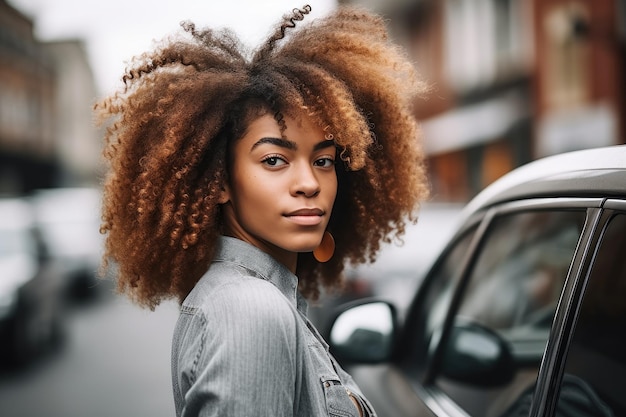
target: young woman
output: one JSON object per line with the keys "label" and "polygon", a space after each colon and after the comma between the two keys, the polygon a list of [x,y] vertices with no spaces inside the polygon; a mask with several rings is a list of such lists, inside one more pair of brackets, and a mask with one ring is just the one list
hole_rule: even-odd
{"label": "young woman", "polygon": [[196,30],[192,23],[183,24],[187,37],[172,38],[137,59],[124,77],[125,88],[96,106],[104,120],[110,119],[105,154],[111,165],[104,184],[103,231],[107,234],[105,259],[118,266],[118,289],[143,306],[154,308],[164,299],[175,298],[182,304],[173,340],[172,363],[175,404],[177,416],[328,416],[375,416],[375,412],[348,374],[334,360],[325,342],[306,317],[307,298],[316,299],[321,286],[335,287],[341,284],[341,273],[346,262],[359,263],[373,260],[381,242],[403,233],[405,222],[415,220],[420,201],[426,197],[427,188],[417,126],[411,112],[412,100],[425,89],[399,48],[390,42],[382,18],[359,9],[342,8],[308,25],[294,27],[311,9],[307,6],[285,17],[272,36],[250,56],[229,31]]}

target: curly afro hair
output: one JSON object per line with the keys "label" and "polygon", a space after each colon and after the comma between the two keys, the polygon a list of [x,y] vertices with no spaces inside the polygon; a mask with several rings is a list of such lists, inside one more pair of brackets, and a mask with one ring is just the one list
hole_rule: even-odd
{"label": "curly afro hair", "polygon": [[127,294],[134,302],[152,309],[165,299],[174,298],[181,302],[209,267],[218,237],[224,230],[218,194],[228,180],[228,155],[233,142],[241,137],[252,119],[262,113],[273,114],[280,126],[284,126],[283,117],[304,109],[334,140],[341,160],[337,163],[338,193],[328,228],[335,236],[336,250],[332,260],[319,264],[310,253],[299,253],[297,271],[301,293],[315,300],[321,288],[339,285],[344,265],[374,261],[381,242],[403,235],[406,223],[416,220],[420,203],[429,193],[418,127],[412,111],[413,100],[424,93],[426,87],[401,49],[390,40],[383,18],[360,8],[344,7],[307,24],[298,24],[312,8],[306,6],[284,16],[266,42],[249,54],[230,30],[197,29],[191,22],[182,23],[183,31],[160,42],[152,51],[135,57],[123,75],[123,87],[94,106],[101,123],[107,123],[104,154],[109,166],[104,185],[103,220],[101,230],[106,236],[104,265],[116,265],[118,291]]}

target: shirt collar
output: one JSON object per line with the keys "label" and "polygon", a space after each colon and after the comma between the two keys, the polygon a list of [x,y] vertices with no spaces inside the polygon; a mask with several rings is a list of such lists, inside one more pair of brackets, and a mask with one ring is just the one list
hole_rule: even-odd
{"label": "shirt collar", "polygon": [[297,289],[298,285],[298,278],[281,263],[271,256],[254,246],[237,238],[225,236],[220,236],[218,239],[214,259],[215,261],[230,262],[234,263],[248,270],[252,275],[270,282],[278,288],[287,298],[292,305],[302,312],[306,314],[307,306],[306,300],[300,295]]}

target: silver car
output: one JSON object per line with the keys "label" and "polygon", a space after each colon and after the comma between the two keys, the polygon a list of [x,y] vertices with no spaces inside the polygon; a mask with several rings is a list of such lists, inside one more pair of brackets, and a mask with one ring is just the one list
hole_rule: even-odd
{"label": "silver car", "polygon": [[333,324],[328,335],[332,351],[349,370],[381,417],[424,416],[626,416],[626,205],[626,145],[567,153],[539,160],[511,172],[479,194],[465,208],[458,227],[417,290],[405,317],[399,321],[394,306],[386,300],[361,300],[343,308]]}

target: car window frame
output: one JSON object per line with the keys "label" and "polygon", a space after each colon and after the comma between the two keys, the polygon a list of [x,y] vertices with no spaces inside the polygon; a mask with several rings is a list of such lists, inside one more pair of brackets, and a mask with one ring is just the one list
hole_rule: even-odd
{"label": "car window frame", "polygon": [[[541,386],[555,385],[551,380],[542,381],[551,375],[541,373],[548,364],[544,364],[549,354],[550,361],[556,361],[556,353],[562,342],[560,337],[554,335],[555,322],[563,331],[567,328],[565,320],[571,307],[566,304],[571,301],[586,259],[594,235],[605,198],[547,197],[540,197],[497,204],[475,213],[465,221],[459,230],[450,241],[424,278],[424,286],[420,288],[410,308],[404,328],[418,321],[418,317],[413,316],[419,312],[419,301],[424,299],[433,275],[445,258],[469,229],[477,227],[470,245],[459,270],[460,275],[444,321],[444,329],[435,349],[434,355],[431,359],[421,380],[414,379],[407,368],[405,375],[421,395],[424,401],[431,410],[445,411],[445,415],[456,416],[469,416],[451,397],[434,385],[442,355],[442,348],[445,344],[473,268],[482,248],[486,241],[485,236],[494,218],[503,215],[532,210],[554,210],[582,209],[586,212],[584,225],[572,257],[548,340],[542,359],[538,375],[535,396]],[[412,340],[410,345],[415,346],[416,341]],[[545,403],[545,394],[540,400]]]}
{"label": "car window frame", "polygon": [[[605,232],[611,220],[618,214],[626,215],[626,200],[616,199],[603,199],[601,206],[588,211],[589,230],[587,238],[579,243],[583,248],[576,254],[561,297],[544,356],[540,368],[531,406],[530,417],[550,417],[555,415],[559,397],[559,393],[565,369],[570,344],[575,332],[577,322],[582,306],[587,285]],[[586,224],[583,233],[588,228]]]}

